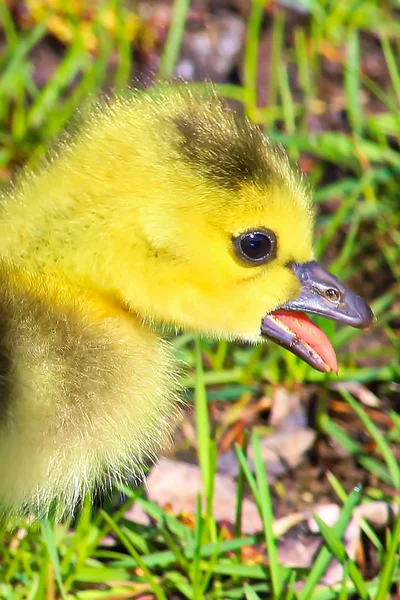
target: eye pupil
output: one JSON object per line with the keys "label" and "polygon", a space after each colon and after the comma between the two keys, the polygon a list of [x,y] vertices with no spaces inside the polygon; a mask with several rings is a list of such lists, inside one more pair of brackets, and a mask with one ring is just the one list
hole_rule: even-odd
{"label": "eye pupil", "polygon": [[260,233],[251,233],[244,237],[241,242],[241,246],[243,253],[247,256],[252,259],[259,259],[264,257],[270,253],[271,247],[271,240],[266,236]]}
{"label": "eye pupil", "polygon": [[266,262],[270,258],[274,256],[276,244],[276,238],[273,232],[267,231],[251,231],[242,234],[234,240],[238,256],[243,262],[243,260],[249,264],[257,264]]}

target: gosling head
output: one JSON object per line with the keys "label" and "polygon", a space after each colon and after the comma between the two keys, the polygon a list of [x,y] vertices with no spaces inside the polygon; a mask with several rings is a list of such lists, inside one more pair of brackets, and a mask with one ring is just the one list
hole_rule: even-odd
{"label": "gosling head", "polygon": [[335,354],[327,338],[302,312],[308,312],[366,329],[374,318],[368,305],[314,261],[313,246],[314,213],[308,189],[301,175],[291,167],[283,150],[272,147],[259,130],[246,119],[240,119],[211,92],[207,97],[196,95],[180,87],[168,89],[112,102],[89,118],[83,135],[73,151],[77,176],[69,178],[70,196],[77,194],[91,203],[90,218],[101,218],[102,229],[87,224],[83,230],[84,240],[78,253],[79,270],[94,274],[93,284],[119,299],[128,310],[147,322],[187,329],[209,336],[257,342],[268,338],[287,348],[321,371],[337,370]]}

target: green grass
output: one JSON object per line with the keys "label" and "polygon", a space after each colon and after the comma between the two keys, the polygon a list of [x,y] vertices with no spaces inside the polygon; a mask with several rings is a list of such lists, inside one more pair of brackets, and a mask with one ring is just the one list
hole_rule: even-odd
{"label": "green grass", "polygon": [[[378,427],[348,391],[340,392],[376,448],[372,454],[327,412],[326,400],[333,378],[313,371],[298,359],[274,346],[245,348],[221,342],[210,344],[187,334],[173,341],[177,352],[191,367],[184,381],[196,410],[197,450],[206,498],[204,506],[199,505],[191,523],[186,523],[145,499],[141,490],[126,490],[126,503],[116,511],[111,503],[98,511],[87,505],[74,522],[55,525],[46,520],[32,525],[22,522],[14,529],[4,528],[0,534],[0,598],[37,600],[59,598],[86,600],[138,597],[142,593],[161,600],[172,597],[215,600],[271,598],[289,600],[364,598],[383,600],[390,597],[392,586],[400,581],[399,554],[400,516],[381,538],[364,522],[360,526],[375,549],[381,569],[371,578],[347,555],[342,535],[356,505],[376,497],[399,503],[400,469],[393,450],[400,440],[400,417],[393,411],[389,414],[394,425],[390,432]],[[285,44],[286,13],[278,10],[273,14],[269,70],[268,107],[257,106],[256,85],[260,65],[258,52],[265,2],[253,0],[249,17],[243,67],[243,86],[218,85],[220,94],[241,102],[247,115],[262,126],[272,139],[285,145],[294,161],[306,154],[314,163],[309,175],[320,211],[317,223],[316,255],[330,258],[330,270],[370,295],[378,320],[379,343],[358,343],[356,352],[351,349],[360,333],[320,321],[338,352],[340,371],[338,380],[369,384],[383,401],[400,382],[400,336],[394,325],[399,323],[400,259],[400,115],[400,22],[389,15],[390,2],[368,1],[308,0],[309,24],[294,27],[291,45]],[[338,478],[329,476],[333,491],[343,505],[340,518],[332,530],[318,521],[324,542],[310,569],[289,569],[280,565],[273,523],[272,495],[260,453],[258,434],[250,435],[256,471],[253,475],[243,450],[237,448],[240,465],[234,537],[227,540],[212,516],[212,503],[216,465],[216,447],[208,404],[218,399],[235,409],[246,394],[269,393],[276,384],[290,389],[317,383],[317,432],[343,447],[375,482],[375,488],[363,491],[358,488],[347,494]],[[42,89],[36,85],[29,53],[47,34],[44,22],[22,32],[16,29],[6,5],[0,0],[0,17],[8,45],[0,60],[0,169],[5,178],[24,162],[34,165],[83,99],[108,87],[124,88],[134,65],[124,27],[126,11],[117,1],[105,1],[94,16],[93,27],[99,43],[97,55],[88,51],[77,25],[75,41],[68,47],[53,76]],[[342,69],[343,107],[348,130],[310,131],[318,102],[323,68],[322,45],[344,50]],[[176,0],[172,23],[160,66],[159,78],[169,78],[179,55],[189,0]],[[361,43],[364,35],[374,36],[388,73],[388,84],[382,87],[363,75]],[[258,536],[242,536],[241,511],[246,484],[251,490],[264,527]],[[318,584],[333,556],[344,566],[342,582],[334,588]],[[125,519],[123,514],[136,502],[153,519],[153,525],[143,528]],[[246,562],[240,549],[250,545],[260,548],[261,563]],[[384,108],[374,113],[360,103],[360,92],[367,93]],[[114,10],[116,17],[113,33],[103,25],[105,10]],[[119,541],[115,548],[107,548],[100,542],[110,533]],[[291,87],[288,71],[296,73],[296,93]],[[110,55],[117,55],[117,65],[110,71]],[[329,178],[333,166],[341,171],[340,177]],[[331,199],[337,201],[334,213],[326,210]]]}

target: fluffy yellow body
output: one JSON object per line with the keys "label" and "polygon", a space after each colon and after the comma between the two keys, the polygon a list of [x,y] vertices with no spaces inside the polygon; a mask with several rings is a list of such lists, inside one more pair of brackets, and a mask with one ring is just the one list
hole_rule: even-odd
{"label": "fluffy yellow body", "polygon": [[[47,512],[53,500],[67,512],[95,485],[109,486],[113,480],[140,474],[140,466],[164,445],[177,411],[177,370],[168,345],[152,330],[154,324],[186,329],[217,338],[260,341],[260,321],[264,314],[299,294],[299,281],[286,264],[312,260],[313,215],[308,194],[301,177],[291,169],[283,152],[274,150],[248,122],[241,123],[211,94],[204,99],[193,95],[184,88],[168,87],[149,94],[135,94],[87,109],[75,134],[64,137],[36,174],[25,173],[4,199],[0,209],[0,380],[2,389],[0,423],[0,501],[5,510]],[[279,249],[273,261],[251,268],[237,260],[232,250],[232,238],[256,227],[267,227],[275,232]]]}

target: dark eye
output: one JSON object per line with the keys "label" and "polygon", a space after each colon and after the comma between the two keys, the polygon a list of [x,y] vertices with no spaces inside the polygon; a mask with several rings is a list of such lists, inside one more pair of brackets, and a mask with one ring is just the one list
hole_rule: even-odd
{"label": "dark eye", "polygon": [[276,236],[272,231],[266,230],[257,230],[255,231],[249,231],[242,234],[234,239],[235,248],[237,256],[248,264],[254,265],[267,262],[267,261],[275,256],[276,252]]}

